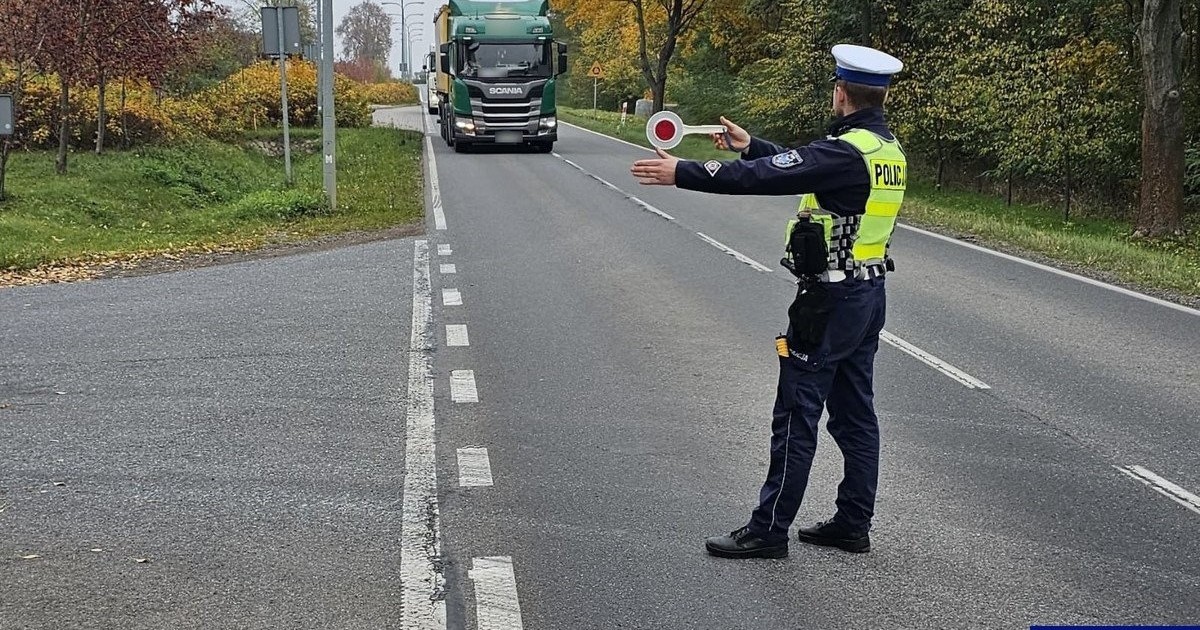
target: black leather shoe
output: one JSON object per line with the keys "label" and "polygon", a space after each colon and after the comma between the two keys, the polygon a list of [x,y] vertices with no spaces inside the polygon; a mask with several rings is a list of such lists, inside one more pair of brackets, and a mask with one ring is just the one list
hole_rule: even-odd
{"label": "black leather shoe", "polygon": [[773,543],[767,541],[751,533],[748,527],[743,527],[727,535],[708,537],[705,542],[708,553],[717,557],[741,559],[746,558],[785,558],[788,554],[788,541]]}
{"label": "black leather shoe", "polygon": [[870,543],[869,534],[853,534],[833,520],[828,520],[812,526],[799,528],[797,532],[797,537],[799,541],[810,544],[833,547],[852,553],[865,553],[870,551]]}

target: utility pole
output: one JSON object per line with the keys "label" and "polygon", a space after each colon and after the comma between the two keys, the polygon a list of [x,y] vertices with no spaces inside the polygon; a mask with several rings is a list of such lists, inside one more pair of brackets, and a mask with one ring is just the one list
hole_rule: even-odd
{"label": "utility pole", "polygon": [[285,177],[287,185],[291,186],[293,182],[293,175],[290,145],[289,112],[286,68],[288,59],[287,40],[285,36],[284,21],[284,9],[283,5],[277,5],[275,12],[279,45],[279,63],[281,83],[281,101],[282,109],[281,113],[283,133],[285,168]]}
{"label": "utility pole", "polygon": [[333,59],[334,55],[334,33],[332,0],[321,0],[321,63],[320,67],[322,114],[323,185],[328,198],[331,211],[337,211],[336,183],[336,138]]}

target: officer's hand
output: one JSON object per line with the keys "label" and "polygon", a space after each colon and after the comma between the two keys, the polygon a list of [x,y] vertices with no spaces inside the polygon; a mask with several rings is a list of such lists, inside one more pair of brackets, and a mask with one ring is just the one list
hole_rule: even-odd
{"label": "officer's hand", "polygon": [[680,160],[671,156],[661,149],[655,149],[659,159],[640,160],[634,163],[630,173],[643,185],[658,185],[673,186],[676,182],[676,167]]}
{"label": "officer's hand", "polygon": [[[727,130],[726,134],[713,134],[712,138],[716,147],[721,150],[728,150],[740,153],[745,151],[749,147],[751,140],[751,136],[742,128],[722,116],[720,119],[721,124],[725,126]],[[732,142],[732,147],[726,139],[726,135]]]}

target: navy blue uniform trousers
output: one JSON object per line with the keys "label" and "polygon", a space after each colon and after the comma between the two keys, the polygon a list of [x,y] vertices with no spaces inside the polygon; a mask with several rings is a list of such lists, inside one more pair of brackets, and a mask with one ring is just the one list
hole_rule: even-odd
{"label": "navy blue uniform trousers", "polygon": [[823,344],[816,351],[801,357],[780,357],[780,372],[773,416],[769,471],[749,525],[751,533],[770,541],[784,540],[802,502],[816,448],[819,420],[825,407],[830,412],[827,428],[844,456],[844,477],[839,486],[834,520],[852,532],[867,533],[874,511],[879,459],[879,427],[873,404],[873,364],[885,318],[886,300],[884,277],[866,280],[851,279],[827,285],[834,304]]}

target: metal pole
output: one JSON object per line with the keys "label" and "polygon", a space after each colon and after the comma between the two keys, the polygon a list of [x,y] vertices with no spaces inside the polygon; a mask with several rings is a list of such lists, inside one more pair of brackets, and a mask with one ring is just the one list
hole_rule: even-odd
{"label": "metal pole", "polygon": [[594,78],[594,87],[593,110],[593,118],[595,118],[597,114],[597,106],[598,84],[598,78]]}
{"label": "metal pole", "polygon": [[282,118],[286,183],[290,186],[293,182],[292,167],[290,148],[290,139],[286,67],[287,59],[287,49],[284,30],[283,6],[277,4],[276,12],[280,54],[279,58],[281,85]]}
{"label": "metal pole", "polygon": [[333,17],[332,0],[321,0],[322,9],[321,13],[322,21],[321,29],[322,49],[321,59],[322,95],[323,108],[322,115],[323,175],[324,189],[328,196],[330,210],[337,211],[336,186],[336,164],[335,151],[336,139],[333,59],[334,55],[333,27]]}
{"label": "metal pole", "polygon": [[[322,64],[320,50],[321,47],[319,41],[313,48],[316,53],[312,61],[316,64],[318,80],[316,99],[318,118],[323,111],[323,75],[320,68]],[[315,7],[316,11],[316,26],[319,40],[323,31],[322,22],[322,2],[317,2]]]}

